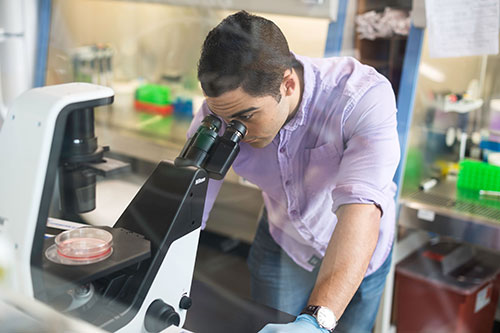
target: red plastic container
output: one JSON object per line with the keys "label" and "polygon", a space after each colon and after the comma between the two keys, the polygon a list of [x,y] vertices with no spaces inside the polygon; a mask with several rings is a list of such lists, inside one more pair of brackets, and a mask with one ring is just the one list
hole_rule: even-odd
{"label": "red plastic container", "polygon": [[134,102],[134,106],[137,111],[146,112],[152,114],[157,114],[165,116],[172,114],[174,110],[173,106],[171,104],[163,105],[158,105],[151,103],[143,102],[135,100]]}
{"label": "red plastic container", "polygon": [[491,333],[493,325],[499,294],[499,287],[500,283],[498,271],[491,263],[484,262],[480,255],[476,255],[473,260],[450,274],[444,274],[442,268],[442,259],[459,245],[451,243],[439,243],[424,247],[400,263],[396,268],[396,288],[395,295],[397,332],[472,332],[477,333],[482,332]]}

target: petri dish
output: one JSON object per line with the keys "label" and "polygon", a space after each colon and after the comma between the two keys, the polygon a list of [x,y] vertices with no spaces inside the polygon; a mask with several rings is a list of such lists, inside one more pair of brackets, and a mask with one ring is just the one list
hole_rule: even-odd
{"label": "petri dish", "polygon": [[101,261],[109,257],[112,253],[113,237],[111,233],[102,229],[90,227],[84,227],[62,232],[55,237],[55,244],[48,248],[46,252],[47,259],[57,263],[72,265],[76,265],[89,264]]}

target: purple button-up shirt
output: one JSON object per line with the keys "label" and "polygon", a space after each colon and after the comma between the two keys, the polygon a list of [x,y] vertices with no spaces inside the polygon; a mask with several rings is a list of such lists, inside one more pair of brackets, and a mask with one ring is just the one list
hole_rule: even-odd
{"label": "purple button-up shirt", "polygon": [[[392,180],[400,158],[400,154],[396,123],[396,110],[394,94],[388,80],[373,69],[349,57],[323,58],[311,58],[295,55],[304,68],[304,90],[297,114],[280,131],[271,144],[263,148],[254,148],[244,142],[240,146],[241,150],[233,165],[234,172],[260,187],[267,210],[271,236],[296,263],[310,272],[324,255],[337,222],[336,211],[340,205],[357,203],[378,205],[382,212],[378,242],[366,273],[370,274],[380,267],[389,254],[393,242],[395,226],[395,205],[394,198],[396,187]],[[210,179],[203,220],[204,225],[222,183]],[[188,135],[192,135],[204,117],[211,113],[205,103],[193,120]]]}

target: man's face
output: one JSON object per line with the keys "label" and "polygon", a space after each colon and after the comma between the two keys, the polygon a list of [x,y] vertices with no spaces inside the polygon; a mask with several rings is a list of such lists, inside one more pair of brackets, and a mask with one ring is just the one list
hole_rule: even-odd
{"label": "man's face", "polygon": [[206,97],[207,104],[212,113],[218,116],[227,123],[233,120],[237,120],[243,123],[247,128],[247,133],[243,141],[248,143],[253,147],[258,148],[262,148],[270,144],[281,128],[285,123],[289,114],[289,102],[285,95],[281,93],[281,99],[279,103],[273,96],[267,96],[255,97],[248,94],[241,87],[225,93],[217,97]]}

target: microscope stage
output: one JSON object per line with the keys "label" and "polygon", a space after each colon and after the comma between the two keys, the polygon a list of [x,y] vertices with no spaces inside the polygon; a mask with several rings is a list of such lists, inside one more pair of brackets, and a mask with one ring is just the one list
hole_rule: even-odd
{"label": "microscope stage", "polygon": [[48,290],[59,289],[66,289],[64,285],[81,285],[95,280],[147,259],[150,257],[150,242],[140,235],[121,228],[99,227],[111,233],[113,237],[113,252],[110,257],[102,261],[96,263],[85,265],[67,265],[54,263],[45,257],[45,251],[54,244],[54,237],[45,239],[43,254],[43,265],[46,287]]}

